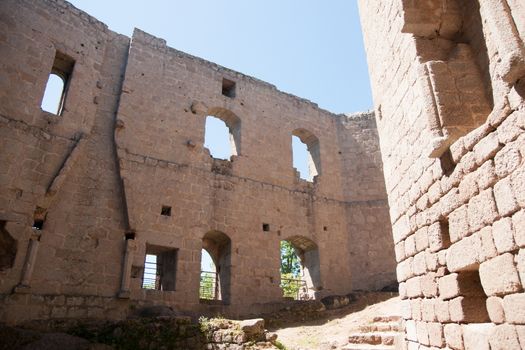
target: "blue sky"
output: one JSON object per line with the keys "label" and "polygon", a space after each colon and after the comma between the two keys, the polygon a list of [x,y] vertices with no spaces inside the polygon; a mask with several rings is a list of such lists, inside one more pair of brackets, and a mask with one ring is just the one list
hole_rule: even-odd
{"label": "blue sky", "polygon": [[112,30],[130,36],[134,26],[166,40],[170,46],[271,83],[281,90],[306,98],[335,113],[363,111],[372,107],[367,69],[357,9],[356,0],[189,0],[110,0],[69,0],[77,7],[87,12],[107,24]]}

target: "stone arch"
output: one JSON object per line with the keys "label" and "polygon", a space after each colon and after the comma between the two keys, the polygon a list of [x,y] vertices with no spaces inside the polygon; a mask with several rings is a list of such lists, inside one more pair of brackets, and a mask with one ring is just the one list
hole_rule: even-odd
{"label": "stone arch", "polygon": [[220,231],[212,230],[205,234],[202,240],[202,249],[206,250],[212,259],[216,269],[215,289],[216,291],[214,299],[222,301],[225,305],[230,303],[231,268],[231,240],[228,235]]}
{"label": "stone arch", "polygon": [[320,148],[319,140],[313,133],[306,129],[302,128],[296,128],[292,133],[292,135],[298,137],[302,143],[306,145],[308,152],[308,168],[309,172],[308,181],[313,181],[314,177],[321,174]]}
{"label": "stone arch", "polygon": [[322,285],[320,269],[320,259],[318,246],[314,241],[304,236],[296,235],[283,239],[292,245],[296,252],[296,254],[299,258],[301,265],[301,278],[306,284],[306,291],[302,292],[307,294],[302,296],[303,299],[317,299],[319,292],[323,289]]}
{"label": "stone arch", "polygon": [[207,117],[214,117],[221,120],[225,123],[229,130],[230,150],[231,156],[235,156],[240,155],[241,151],[241,119],[234,113],[229,110],[219,107],[213,107],[209,108],[206,114]]}

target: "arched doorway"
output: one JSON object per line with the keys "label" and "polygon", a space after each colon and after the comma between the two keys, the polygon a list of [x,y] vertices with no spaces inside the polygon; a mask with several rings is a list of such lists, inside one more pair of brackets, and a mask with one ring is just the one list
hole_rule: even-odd
{"label": "arched doorway", "polygon": [[203,236],[202,243],[201,268],[200,287],[199,292],[201,300],[217,300],[229,305],[230,297],[230,281],[231,259],[231,240],[227,235],[219,231],[210,231]]}
{"label": "arched doorway", "polygon": [[302,236],[294,236],[280,242],[281,268],[281,287],[283,290],[283,296],[287,297],[291,297],[297,300],[305,300],[316,299],[318,293],[322,288],[321,282],[319,253],[318,246],[311,240]]}

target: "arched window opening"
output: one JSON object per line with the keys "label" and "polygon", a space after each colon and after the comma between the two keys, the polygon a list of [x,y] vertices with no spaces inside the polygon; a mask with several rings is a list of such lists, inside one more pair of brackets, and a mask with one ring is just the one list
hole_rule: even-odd
{"label": "arched window opening", "polygon": [[200,299],[212,300],[216,300],[218,297],[218,276],[217,269],[213,260],[207,250],[202,249],[201,254],[201,268],[200,285],[200,289],[199,293]]}
{"label": "arched window opening", "polygon": [[293,132],[292,137],[293,166],[299,173],[300,178],[313,183],[315,177],[321,173],[320,168],[320,159],[319,140],[311,133],[304,129],[298,129]]}
{"label": "arched window opening", "polygon": [[56,54],[52,69],[49,76],[44,93],[41,105],[42,110],[57,115],[61,115],[64,108],[67,90],[75,62],[72,58],[57,51]]}
{"label": "arched window opening", "polygon": [[317,245],[306,237],[297,236],[280,242],[281,270],[281,286],[284,297],[290,297],[296,300],[307,300],[316,299],[319,291],[322,289],[320,277],[320,271],[319,254]]}
{"label": "arched window opening", "polygon": [[208,111],[210,113],[206,118],[205,133],[205,139],[204,146],[209,149],[211,156],[216,159],[231,160],[231,157],[240,154],[240,120],[236,115],[229,111],[221,108],[213,108]]}
{"label": "arched window opening", "polygon": [[231,241],[229,237],[223,233],[218,231],[210,231],[203,237],[202,244],[201,269],[200,285],[199,292],[201,301],[203,302],[212,300],[219,301],[224,304],[229,304],[230,298],[230,286],[231,254]]}

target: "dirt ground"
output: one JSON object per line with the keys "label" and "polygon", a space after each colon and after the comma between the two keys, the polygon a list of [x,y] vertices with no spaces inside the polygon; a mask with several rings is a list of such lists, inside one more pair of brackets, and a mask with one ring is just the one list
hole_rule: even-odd
{"label": "dirt ground", "polygon": [[289,350],[303,350],[310,349],[320,350],[339,349],[348,343],[348,337],[350,333],[357,331],[359,327],[368,324],[375,316],[396,316],[400,315],[399,304],[400,298],[387,295],[381,296],[380,294],[372,297],[365,298],[340,309],[334,310],[329,310],[325,312],[326,316],[321,319],[310,322],[303,322],[300,324],[288,324],[279,328],[269,330],[278,334],[278,340]]}

